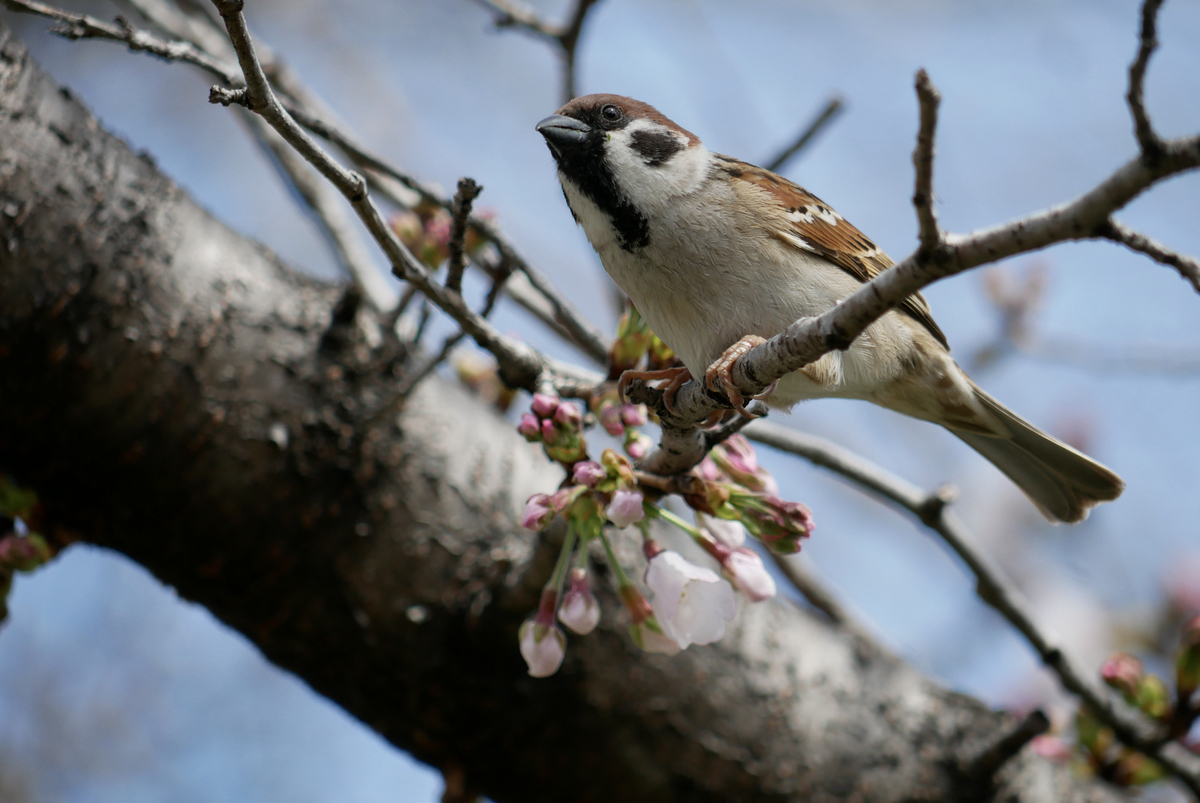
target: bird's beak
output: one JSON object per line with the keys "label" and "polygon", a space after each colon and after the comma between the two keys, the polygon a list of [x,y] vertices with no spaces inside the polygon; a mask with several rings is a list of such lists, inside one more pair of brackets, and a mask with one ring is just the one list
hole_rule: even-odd
{"label": "bird's beak", "polygon": [[563,115],[555,114],[540,121],[536,126],[536,130],[543,135],[555,155],[560,155],[565,151],[582,146],[587,140],[592,130],[590,126],[583,122]]}

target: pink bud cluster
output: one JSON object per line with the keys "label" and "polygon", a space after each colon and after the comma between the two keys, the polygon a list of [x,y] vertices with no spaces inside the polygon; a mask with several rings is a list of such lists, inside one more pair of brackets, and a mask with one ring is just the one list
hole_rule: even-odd
{"label": "pink bud cluster", "polygon": [[530,412],[523,414],[518,426],[518,432],[530,442],[540,442],[551,459],[569,466],[587,457],[586,442],[582,435],[583,418],[579,407],[569,402],[565,402],[555,397],[539,393],[534,394]]}
{"label": "pink bud cluster", "polygon": [[[393,216],[389,222],[392,229],[408,249],[424,264],[432,269],[440,267],[449,257],[449,245],[451,237],[452,219],[450,213],[441,207],[423,202],[410,210],[404,210]],[[467,227],[464,239],[464,250],[469,254],[475,254],[485,243],[473,228]],[[490,210],[481,210],[476,214],[483,219],[492,219],[495,213]]]}
{"label": "pink bud cluster", "polygon": [[739,433],[716,447],[697,468],[696,474],[703,481],[700,490],[687,496],[686,501],[696,510],[718,519],[740,521],[747,531],[777,554],[794,554],[800,550],[802,540],[809,537],[813,529],[812,515],[808,507],[800,503],[786,501],[778,497],[778,486],[773,477],[759,465],[753,447]]}
{"label": "pink bud cluster", "polygon": [[620,402],[614,387],[606,392],[594,396],[590,403],[590,408],[599,424],[613,437],[623,437],[624,450],[632,459],[639,460],[646,456],[653,444],[650,438],[640,432],[638,428],[648,424],[648,412],[646,406]]}

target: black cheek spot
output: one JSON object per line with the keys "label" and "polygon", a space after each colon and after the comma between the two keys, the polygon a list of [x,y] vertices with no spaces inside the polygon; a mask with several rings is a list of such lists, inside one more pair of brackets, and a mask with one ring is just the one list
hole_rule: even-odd
{"label": "black cheek spot", "polygon": [[639,129],[631,134],[632,147],[640,154],[648,166],[657,167],[664,164],[685,147],[675,135],[668,132],[656,131],[650,131]]}

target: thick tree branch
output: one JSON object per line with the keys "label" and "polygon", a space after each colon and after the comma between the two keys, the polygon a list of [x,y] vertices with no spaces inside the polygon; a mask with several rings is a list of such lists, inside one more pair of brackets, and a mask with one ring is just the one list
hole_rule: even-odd
{"label": "thick tree branch", "polygon": [[[472,216],[470,226],[499,250],[499,259],[492,263],[485,261],[480,265],[493,279],[504,265],[512,265],[525,276],[523,282],[511,281],[505,289],[514,300],[548,325],[553,331],[578,345],[587,355],[602,363],[607,356],[607,347],[600,332],[581,316],[544,276],[527,263],[491,222]],[[127,43],[135,51],[150,53],[170,61],[181,61],[201,68],[234,89],[242,88],[244,81],[236,66],[217,57],[194,42],[170,41],[124,24],[112,24],[30,0],[0,0],[12,11],[37,14],[63,22],[67,29],[59,32],[74,38],[94,38]],[[452,211],[452,202],[372,153],[352,137],[325,120],[300,99],[284,97],[279,102],[305,128],[339,148],[361,170],[368,171],[372,185],[401,206],[411,205],[412,199],[399,197],[404,190],[412,191],[421,199]],[[181,21],[164,19],[161,13],[156,13],[154,19],[157,24],[168,26],[173,35],[182,36],[197,33],[177,29]],[[133,4],[141,13],[161,12],[159,7],[148,8],[145,0]],[[290,93],[296,94],[296,86],[289,85]]]}
{"label": "thick tree branch", "polygon": [[749,607],[722,644],[667,658],[642,654],[630,645],[614,594],[603,592],[605,617],[593,635],[572,641],[564,669],[551,680],[531,680],[517,652],[515,634],[548,572],[555,547],[516,525],[524,495],[553,485],[559,475],[482,404],[453,387],[432,381],[415,395],[392,426],[366,428],[363,423],[394,377],[374,356],[360,361],[354,332],[332,313],[340,291],[295,274],[206,214],[144,160],[101,129],[80,104],[34,67],[23,48],[0,26],[0,407],[0,461],[40,492],[51,534],[62,543],[79,538],[120,550],[251,639],[268,656],[417,758],[466,777],[463,784],[501,802],[579,799],[642,801],[927,800],[1116,801],[1119,793],[1021,751],[984,783],[963,773],[959,765],[1007,732],[1010,721],[973,700],[938,689],[902,664],[800,611],[776,603]]}

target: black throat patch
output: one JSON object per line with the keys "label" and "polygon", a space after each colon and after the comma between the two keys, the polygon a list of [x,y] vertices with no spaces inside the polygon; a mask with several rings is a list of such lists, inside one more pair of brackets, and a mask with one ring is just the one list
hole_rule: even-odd
{"label": "black throat patch", "polygon": [[677,153],[686,147],[674,134],[664,131],[651,131],[643,129],[638,129],[631,133],[631,145],[642,157],[646,165],[653,167],[658,167],[663,165],[667,162]]}
{"label": "black throat patch", "polygon": [[[625,251],[634,252],[647,246],[651,240],[648,219],[628,199],[621,190],[605,158],[604,147],[607,140],[606,132],[598,128],[593,131],[585,145],[554,154],[559,170],[607,216],[616,234],[619,246]],[[578,210],[571,209],[573,214],[578,221]]]}

